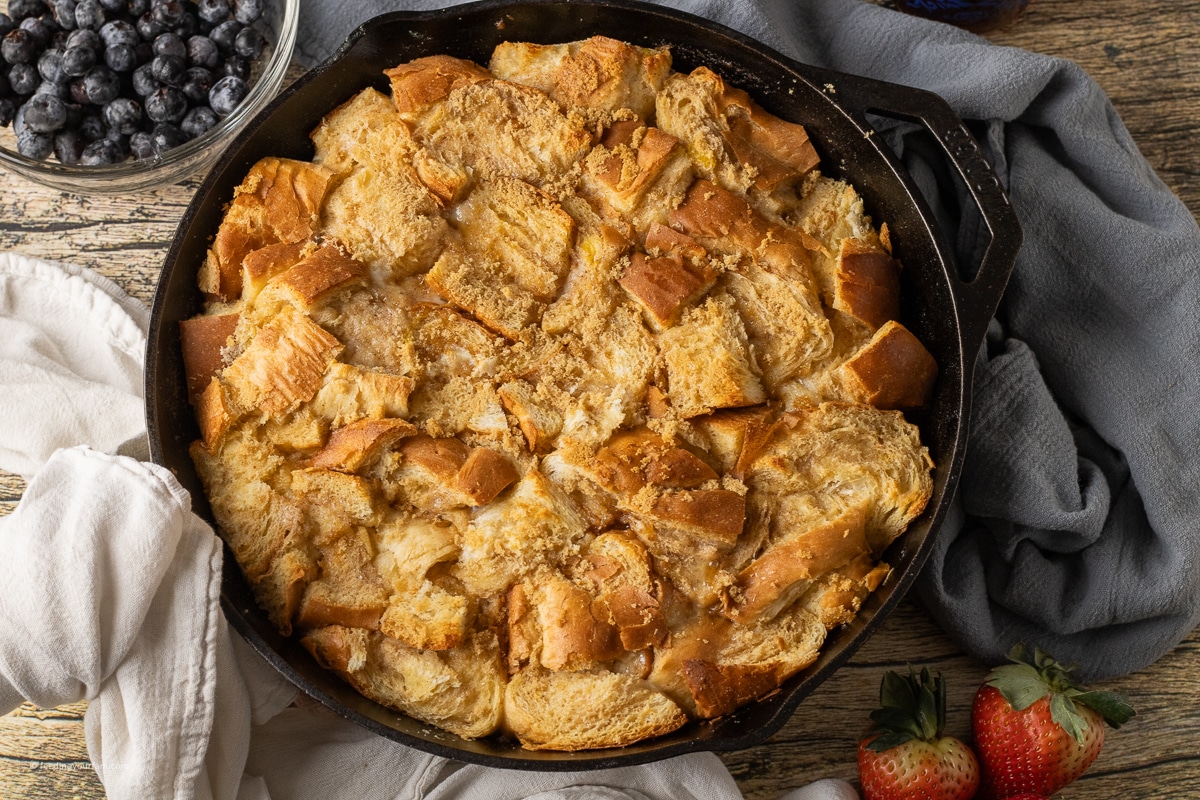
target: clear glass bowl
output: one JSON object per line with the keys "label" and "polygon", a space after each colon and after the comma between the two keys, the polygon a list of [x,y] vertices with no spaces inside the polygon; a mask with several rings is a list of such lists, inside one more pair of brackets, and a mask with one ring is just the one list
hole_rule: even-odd
{"label": "clear glass bowl", "polygon": [[[267,47],[254,66],[249,93],[239,106],[210,131],[154,159],[132,160],[108,166],[67,166],[53,159],[42,161],[31,159],[16,151],[16,138],[10,126],[0,128],[0,166],[46,186],[78,194],[114,194],[131,193],[173,184],[207,170],[221,154],[227,145],[264,106],[278,93],[290,64],[295,42],[301,0],[266,0],[262,17],[254,23],[267,39]],[[0,2],[0,6],[7,8],[7,2]]]}

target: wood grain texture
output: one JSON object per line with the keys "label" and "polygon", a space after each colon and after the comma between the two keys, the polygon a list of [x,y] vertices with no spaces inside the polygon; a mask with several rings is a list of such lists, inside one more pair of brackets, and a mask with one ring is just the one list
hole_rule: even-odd
{"label": "wood grain texture", "polygon": [[[1073,60],[1089,73],[1110,97],[1134,139],[1162,180],[1182,199],[1194,215],[1200,213],[1200,152],[1195,145],[1195,121],[1200,101],[1200,0],[1086,0],[1035,0],[1020,23],[988,37],[996,42]],[[793,719],[767,745],[722,756],[749,800],[776,800],[784,791],[823,777],[855,778],[854,746],[876,701],[882,670],[914,663],[942,671],[950,681],[950,731],[964,736],[972,693],[987,669],[961,654],[915,602],[905,602],[848,664],[803,703]],[[175,226],[195,190],[194,182],[137,196],[83,198],[46,189],[0,171],[0,249],[85,265],[117,282],[132,295],[148,303]],[[1062,793],[1064,800],[1106,800],[1123,795],[1148,800],[1200,797],[1200,718],[1196,698],[1200,683],[1200,631],[1195,631],[1172,652],[1146,670],[1108,684],[1128,694],[1140,715],[1118,732],[1110,732],[1104,752],[1085,776]],[[95,800],[105,793],[87,759],[80,703],[46,711],[26,705],[0,720],[0,800],[78,797]],[[11,512],[25,486],[19,477],[0,473],[0,515]]]}

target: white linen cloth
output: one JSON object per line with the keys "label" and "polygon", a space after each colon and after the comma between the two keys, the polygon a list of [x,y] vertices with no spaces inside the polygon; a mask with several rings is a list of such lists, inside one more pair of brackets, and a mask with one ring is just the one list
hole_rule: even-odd
{"label": "white linen cloth", "polygon": [[[148,312],[112,282],[86,270],[0,252],[0,467],[30,481],[17,509],[0,524],[0,715],[27,700],[46,708],[86,698],[85,730],[90,758],[111,800],[305,800],[409,800],[736,800],[742,796],[718,757],[704,752],[640,767],[577,773],[531,773],[481,768],[438,758],[371,734],[303,698],[228,628],[219,606],[222,546],[210,527],[190,511],[190,499],[169,471],[131,456],[145,452],[141,376]],[[823,780],[787,794],[782,800],[854,800],[858,795],[846,781]]]}

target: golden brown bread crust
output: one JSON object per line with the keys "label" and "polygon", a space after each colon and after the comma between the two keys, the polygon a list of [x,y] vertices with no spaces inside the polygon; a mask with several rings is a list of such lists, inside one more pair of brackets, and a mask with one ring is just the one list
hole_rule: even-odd
{"label": "golden brown bread crust", "polygon": [[269,158],[255,165],[232,201],[199,277],[209,308],[181,326],[189,388],[202,436],[191,451],[223,535],[271,621],[367,697],[467,739],[502,732],[535,749],[566,750],[622,746],[729,712],[768,693],[814,661],[828,631],[853,619],[863,601],[890,573],[881,556],[930,498],[932,465],[915,428],[897,411],[927,402],[937,365],[897,317],[899,268],[851,186],[822,177],[804,128],[773,116],[708,69],[672,74],[669,52],[598,38],[557,45],[507,43],[497,48],[488,68],[443,55],[389,69],[390,91],[363,90],[324,117],[313,133],[313,164]]}

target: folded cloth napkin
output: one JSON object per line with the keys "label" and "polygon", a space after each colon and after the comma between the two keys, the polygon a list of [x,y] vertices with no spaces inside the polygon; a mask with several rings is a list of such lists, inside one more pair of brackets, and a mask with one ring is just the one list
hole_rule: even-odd
{"label": "folded cloth napkin", "polygon": [[[1194,487],[1199,485],[1200,393],[1200,234],[1196,220],[1147,165],[1099,86],[1073,63],[991,44],[969,33],[855,0],[672,0],[664,2],[734,28],[803,62],[935,91],[973,128],[1006,187],[1025,231],[1025,243],[978,367],[968,453],[957,506],[918,584],[920,595],[941,625],[966,651],[995,663],[1018,641],[1041,646],[1092,679],[1126,674],[1157,660],[1200,622],[1200,540],[1194,535]],[[982,253],[979,216],[951,180],[927,132],[890,123],[879,128],[922,186],[969,270]],[[326,58],[358,22],[385,10],[421,10],[448,4],[434,0],[355,0],[347,3],[309,3],[302,17],[299,54],[311,62]]]}
{"label": "folded cloth napkin", "polygon": [[[111,799],[235,800],[398,800],[402,798],[513,800],[535,796],[540,800],[737,800],[742,796],[721,761],[710,753],[689,755],[649,766],[579,773],[527,773],[461,765],[376,736],[312,703],[295,703],[296,691],[229,629],[219,605],[223,548],[209,525],[191,512],[190,498],[168,470],[124,454],[146,453],[140,379],[148,313],[114,284],[88,271],[0,252],[0,396],[21,416],[0,453],[0,468],[31,478],[17,509],[0,522],[0,715],[28,700],[46,708],[87,698],[85,730],[91,760]],[[846,782],[825,780],[793,793],[790,800],[852,800],[858,796]]]}

